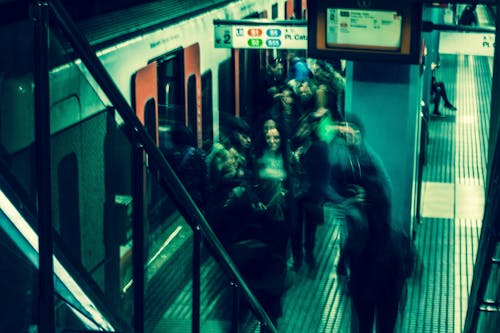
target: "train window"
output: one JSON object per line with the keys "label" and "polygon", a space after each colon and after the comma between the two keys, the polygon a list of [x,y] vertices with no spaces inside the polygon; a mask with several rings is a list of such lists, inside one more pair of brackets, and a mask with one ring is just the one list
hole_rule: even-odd
{"label": "train window", "polygon": [[152,139],[156,143],[158,143],[157,130],[156,131],[157,119],[157,63],[152,61],[151,63],[137,71],[134,76],[132,81],[134,93],[133,97],[136,113],[138,117],[143,123]]}
{"label": "train window", "polygon": [[258,110],[262,107],[259,103],[262,101],[259,99],[261,91],[260,79],[260,51],[252,50],[246,50],[242,49],[239,53],[240,57],[239,66],[240,84],[239,88],[240,94],[240,116],[251,123],[256,115],[254,110]]}
{"label": "train window", "polygon": [[243,18],[245,19],[251,19],[262,18],[262,14],[258,12],[254,12],[254,13],[248,15]]}
{"label": "train window", "polygon": [[194,136],[192,141],[195,146],[197,145],[196,139],[198,134],[197,127],[197,109],[196,86],[196,77],[194,74],[189,76],[187,84],[187,94],[188,126]]}
{"label": "train window", "polygon": [[184,102],[178,98],[179,86],[172,82],[166,82],[166,83],[162,91],[164,99],[162,104],[161,123],[162,125],[174,123],[185,123],[184,110]]}
{"label": "train window", "polygon": [[234,90],[235,84],[234,80],[233,63],[231,58],[219,64],[218,70],[219,94],[219,112],[223,113],[232,114],[234,115],[235,102],[234,95]]}
{"label": "train window", "polygon": [[157,135],[156,130],[157,119],[156,118],[156,108],[154,99],[149,99],[146,103],[144,111],[144,120],[145,124],[144,125],[148,133],[152,139],[156,142]]}
{"label": "train window", "polygon": [[163,129],[170,124],[174,122],[184,122],[184,89],[183,78],[184,76],[182,63],[183,59],[181,50],[176,51],[168,54],[157,59],[158,65],[158,98],[159,102],[158,109],[159,126]]}
{"label": "train window", "polygon": [[214,140],[213,135],[213,102],[212,93],[213,95],[212,84],[213,79],[212,77],[212,73],[210,70],[201,75],[202,87],[202,135],[203,147],[207,146],[211,146]]}
{"label": "train window", "polygon": [[[144,125],[148,134],[154,142],[158,145],[157,129],[156,108],[155,102],[152,98],[147,100],[144,109]],[[146,155],[146,159],[145,161],[146,165],[149,165],[149,160]],[[151,170],[154,171],[155,169]]]}
{"label": "train window", "polygon": [[278,18],[278,4],[276,3],[272,5],[272,18],[273,20]]}

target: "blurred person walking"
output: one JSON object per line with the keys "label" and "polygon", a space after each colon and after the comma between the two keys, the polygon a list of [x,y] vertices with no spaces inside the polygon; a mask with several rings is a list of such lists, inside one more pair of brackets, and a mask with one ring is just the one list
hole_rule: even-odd
{"label": "blurred person walking", "polygon": [[401,300],[403,296],[407,279],[411,273],[415,257],[410,238],[403,232],[395,228],[391,220],[391,181],[381,160],[364,140],[364,131],[359,119],[353,117],[345,124],[345,128],[339,127],[337,143],[332,145],[333,160],[335,176],[335,188],[347,199],[344,203],[345,217],[347,229],[347,238],[342,250],[342,256],[349,275],[349,287],[354,313],[355,326],[359,326],[359,333],[372,333],[375,325],[377,333],[394,332]]}

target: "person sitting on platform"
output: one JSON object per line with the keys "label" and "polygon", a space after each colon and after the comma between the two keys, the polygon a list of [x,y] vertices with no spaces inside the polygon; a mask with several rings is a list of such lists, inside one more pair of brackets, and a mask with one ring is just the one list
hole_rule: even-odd
{"label": "person sitting on platform", "polygon": [[[444,83],[440,81],[438,81],[433,73],[431,81],[431,99],[434,104],[434,108],[433,115],[438,116],[442,116],[442,114],[439,110],[440,100],[443,99],[445,107],[453,111],[456,111],[456,107],[449,101],[446,91]],[[432,63],[431,67],[433,72],[438,66],[437,64]]]}

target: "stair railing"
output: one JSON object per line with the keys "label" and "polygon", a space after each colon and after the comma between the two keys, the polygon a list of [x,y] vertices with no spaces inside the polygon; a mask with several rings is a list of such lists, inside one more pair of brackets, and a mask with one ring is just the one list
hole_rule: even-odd
{"label": "stair railing", "polygon": [[[257,316],[261,319],[263,324],[271,332],[277,333],[276,329],[265,310],[251,291],[228,254],[209,225],[207,221],[182,184],[160,150],[151,138],[131,107],[126,100],[99,59],[88,41],[67,12],[59,0],[48,0],[46,1],[35,1],[34,6],[41,8],[47,7],[51,18],[69,41],[75,52],[80,58],[117,111],[130,131],[134,143],[148,154],[148,161],[157,170],[161,180],[160,182],[165,191],[169,194],[195,233],[202,232],[204,239],[214,248],[214,254],[218,256],[223,267],[239,287]],[[43,61],[39,69],[40,75],[40,81],[34,84],[39,86],[45,84],[47,88],[40,92],[41,108],[47,107],[49,95],[47,77],[48,79],[48,68],[45,60],[48,56],[48,47],[40,47],[34,56]],[[136,331],[142,331],[143,324],[144,284],[144,275],[142,262],[133,262],[139,269],[133,270],[137,275],[142,270],[142,276],[135,276],[136,288],[142,286],[142,290],[136,290],[139,296],[134,301],[140,308],[134,321]],[[41,21],[35,25],[35,35],[40,34],[42,41],[46,33],[46,22]],[[199,332],[199,310],[193,309],[194,332]],[[54,325],[52,318],[52,323],[45,323],[40,329],[41,333],[52,333],[51,329]],[[42,279],[44,289],[50,284],[47,279]],[[48,254],[51,258],[52,253],[51,248],[47,247]],[[46,266],[50,266],[50,262],[46,262]],[[49,142],[42,143],[48,146]]]}

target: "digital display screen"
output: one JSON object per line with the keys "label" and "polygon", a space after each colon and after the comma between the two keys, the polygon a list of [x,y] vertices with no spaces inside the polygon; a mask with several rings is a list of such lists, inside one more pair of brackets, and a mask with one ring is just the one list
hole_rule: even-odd
{"label": "digital display screen", "polygon": [[421,60],[421,47],[422,43],[421,34],[423,4],[422,0],[380,0],[364,1],[342,0],[309,0],[307,4],[308,16],[308,53],[311,57],[371,61],[382,61],[418,64]]}
{"label": "digital display screen", "polygon": [[344,47],[364,49],[378,49],[399,51],[401,47],[402,29],[402,16],[396,11],[368,10],[352,9],[327,8],[326,13],[326,47]]}

